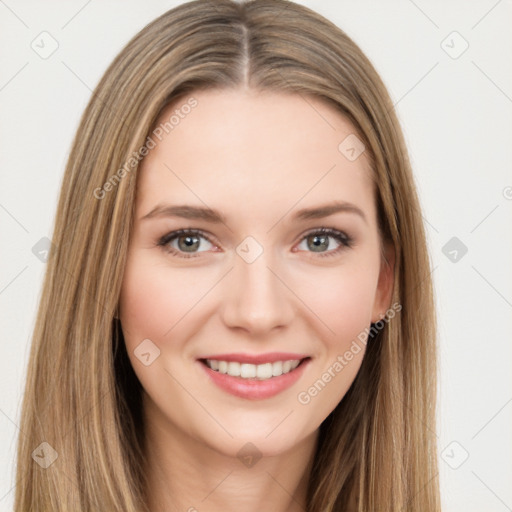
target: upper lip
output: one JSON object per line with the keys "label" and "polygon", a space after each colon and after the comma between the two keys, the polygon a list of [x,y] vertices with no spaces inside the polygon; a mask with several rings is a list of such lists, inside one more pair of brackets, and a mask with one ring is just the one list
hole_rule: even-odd
{"label": "upper lip", "polygon": [[309,357],[308,355],[304,354],[277,352],[272,353],[258,354],[232,353],[226,354],[217,354],[199,358],[201,360],[215,360],[231,362],[247,363],[256,365],[260,364],[271,363],[278,361],[299,360]]}

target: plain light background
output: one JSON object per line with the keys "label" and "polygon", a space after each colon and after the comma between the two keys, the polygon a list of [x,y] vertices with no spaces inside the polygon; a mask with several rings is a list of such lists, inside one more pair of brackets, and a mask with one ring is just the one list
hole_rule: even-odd
{"label": "plain light background", "polygon": [[[424,212],[431,254],[439,320],[440,370],[438,440],[443,511],[502,512],[512,509],[512,321],[512,246],[511,231],[512,191],[512,58],[512,2],[504,0],[458,1],[392,0],[382,1],[299,1],[336,23],[361,47],[381,75],[393,98],[406,138]],[[12,510],[15,448],[28,354],[45,265],[31,251],[40,238],[50,237],[62,176],[78,121],[100,77],[126,42],[149,22],[182,1],[28,1],[0,0],[0,177],[1,271],[0,275],[1,341],[0,374],[0,511]],[[45,48],[58,43],[55,53],[44,59],[32,48],[45,38]]]}

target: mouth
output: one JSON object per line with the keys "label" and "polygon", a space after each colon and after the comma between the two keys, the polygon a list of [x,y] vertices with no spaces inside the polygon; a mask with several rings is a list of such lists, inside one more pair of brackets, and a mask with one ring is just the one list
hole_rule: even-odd
{"label": "mouth", "polygon": [[263,380],[273,379],[287,374],[291,372],[310,358],[306,357],[301,359],[281,360],[259,364],[243,363],[239,361],[230,361],[214,359],[199,359],[202,363],[215,372],[233,377],[237,377],[242,379]]}
{"label": "mouth", "polygon": [[[204,370],[212,383],[225,392],[237,397],[252,400],[260,400],[270,398],[286,390],[298,381],[310,362],[312,357],[287,358],[271,361],[262,362],[258,364],[237,360],[233,360],[235,356],[231,356],[227,358],[202,358],[197,360]],[[238,359],[248,359],[246,356]]]}

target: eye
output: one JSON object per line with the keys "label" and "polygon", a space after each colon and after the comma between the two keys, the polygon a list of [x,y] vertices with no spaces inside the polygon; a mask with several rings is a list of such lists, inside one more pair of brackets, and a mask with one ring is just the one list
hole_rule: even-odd
{"label": "eye", "polygon": [[[158,240],[157,245],[161,247],[166,251],[178,257],[187,258],[195,257],[198,253],[210,250],[217,247],[202,230],[190,229],[183,229],[168,233]],[[329,228],[318,228],[306,234],[301,241],[301,244],[306,244],[306,250],[317,254],[321,257],[333,255],[337,254],[343,250],[352,247],[353,243],[353,239],[343,232]],[[203,246],[202,241],[206,242],[207,247],[202,251],[198,249]],[[331,239],[336,240],[337,244],[333,249]]]}
{"label": "eye", "polygon": [[[306,250],[312,249],[311,252],[319,254],[321,257],[334,255],[345,249],[353,247],[353,239],[343,232],[329,228],[318,228],[306,234],[300,243],[306,245]],[[329,240],[334,239],[337,241],[338,245],[332,244]]]}
{"label": "eye", "polygon": [[194,256],[197,252],[204,252],[197,249],[202,246],[201,241],[204,240],[207,246],[205,250],[209,250],[216,247],[202,231],[198,230],[193,230],[181,229],[183,230],[174,231],[165,235],[156,243],[167,251],[179,257],[189,258]]}

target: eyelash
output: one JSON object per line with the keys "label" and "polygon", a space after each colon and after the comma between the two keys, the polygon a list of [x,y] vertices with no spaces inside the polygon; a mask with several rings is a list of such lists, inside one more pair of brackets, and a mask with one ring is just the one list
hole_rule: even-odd
{"label": "eyelash", "polygon": [[[333,250],[323,253],[316,253],[320,257],[326,257],[336,255],[345,249],[353,248],[353,239],[343,232],[330,228],[322,227],[310,231],[303,235],[300,242],[312,235],[319,235],[334,237],[340,244],[340,246]],[[170,242],[182,235],[188,235],[199,236],[205,239],[212,244],[216,245],[205,232],[195,229],[180,229],[182,230],[173,231],[165,235],[158,240],[157,245],[161,247],[169,253],[178,257],[185,258],[190,258],[197,257],[198,253],[187,254],[179,251],[173,248],[169,247]]]}

